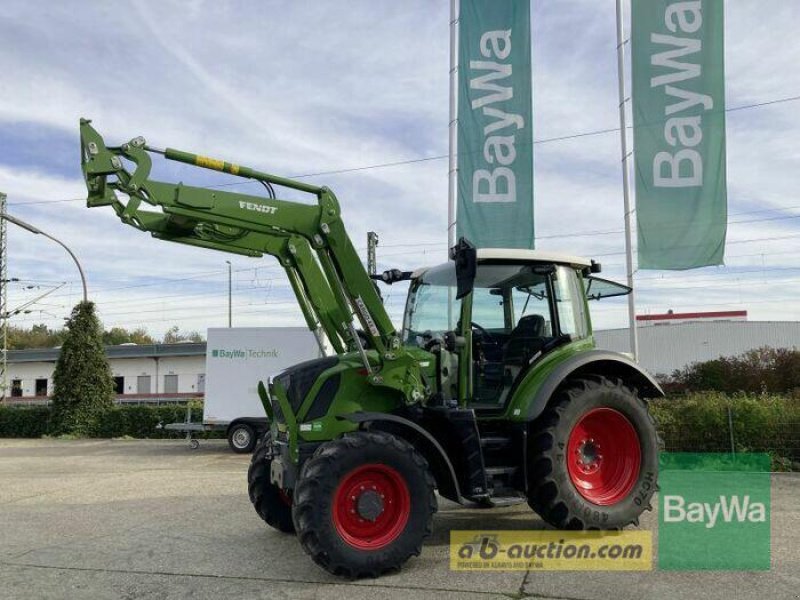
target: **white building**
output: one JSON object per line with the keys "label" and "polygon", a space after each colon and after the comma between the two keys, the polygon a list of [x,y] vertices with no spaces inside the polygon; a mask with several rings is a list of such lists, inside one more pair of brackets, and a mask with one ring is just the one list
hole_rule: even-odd
{"label": "white building", "polygon": [[[178,401],[203,396],[205,389],[205,365],[206,343],[180,343],[172,344],[138,345],[132,344],[105,347],[114,378],[118,402],[149,402]],[[53,373],[60,349],[45,349],[12,350],[7,353],[9,390],[6,402],[21,403],[45,403],[53,391]]]}
{"label": "white building", "polygon": [[[800,348],[800,322],[747,321],[747,311],[728,311],[724,312],[690,313],[672,313],[637,316],[640,364],[652,373],[667,375],[692,363],[716,359],[722,356],[735,356],[759,347],[784,348]],[[629,352],[629,330],[625,328],[593,332],[598,347],[621,352]]]}

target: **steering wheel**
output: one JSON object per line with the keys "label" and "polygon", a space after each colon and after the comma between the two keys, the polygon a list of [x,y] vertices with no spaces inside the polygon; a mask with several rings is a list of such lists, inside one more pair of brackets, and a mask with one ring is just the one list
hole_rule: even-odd
{"label": "steering wheel", "polygon": [[493,343],[496,347],[500,345],[498,341],[483,327],[477,323],[473,321],[470,322],[471,327],[478,330],[481,334],[481,343],[488,342]]}

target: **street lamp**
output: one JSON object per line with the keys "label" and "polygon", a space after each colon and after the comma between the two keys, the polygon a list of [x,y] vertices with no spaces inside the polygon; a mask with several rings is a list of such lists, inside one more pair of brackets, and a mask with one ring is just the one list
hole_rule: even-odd
{"label": "street lamp", "polygon": [[230,260],[226,260],[228,267],[228,327],[231,328],[232,326],[232,265]]}
{"label": "street lamp", "polygon": [[87,302],[88,298],[86,278],[83,269],[76,256],[71,249],[59,240],[34,226],[8,214],[0,213],[0,217],[34,234],[41,235],[59,244],[71,257],[75,263],[79,271],[81,277],[83,292],[83,301]]}

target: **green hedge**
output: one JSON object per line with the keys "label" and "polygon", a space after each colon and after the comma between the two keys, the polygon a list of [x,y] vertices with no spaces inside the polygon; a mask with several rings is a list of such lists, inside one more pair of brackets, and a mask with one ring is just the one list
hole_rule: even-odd
{"label": "green hedge", "polygon": [[[731,424],[736,452],[766,452],[771,454],[776,468],[796,469],[800,467],[800,399],[795,396],[728,394],[709,392],[667,398],[653,401],[651,407],[667,452],[731,452]],[[158,423],[184,422],[187,407],[176,405],[130,405],[114,406],[90,435],[96,437],[174,438],[184,435],[155,428]],[[16,407],[0,406],[0,437],[38,437],[51,434],[48,407]],[[193,406],[192,421],[199,422],[202,416],[202,405]],[[223,437],[223,432],[200,433],[200,437]]]}
{"label": "green hedge", "polygon": [[[186,421],[186,406],[176,405],[118,405],[109,410],[96,426],[89,432],[89,436],[102,438],[123,437],[148,438],[153,439],[181,437],[186,434],[158,429],[156,425]],[[39,437],[52,434],[50,407],[26,407],[0,406],[0,437]],[[192,406],[192,422],[202,421],[202,405]],[[223,437],[225,432],[203,432],[196,436],[202,438]]]}
{"label": "green hedge", "polygon": [[737,452],[765,452],[773,455],[773,463],[776,468],[798,469],[800,461],[800,399],[792,396],[736,394],[732,396],[717,392],[706,392],[656,400],[651,405],[651,411],[657,422],[667,452],[731,452],[731,442]]}

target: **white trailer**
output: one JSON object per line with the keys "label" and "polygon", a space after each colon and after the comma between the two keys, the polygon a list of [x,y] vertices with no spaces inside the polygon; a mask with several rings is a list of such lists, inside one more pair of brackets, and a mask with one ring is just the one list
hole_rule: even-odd
{"label": "white trailer", "polygon": [[225,430],[231,450],[240,453],[251,452],[257,440],[269,426],[267,418],[257,391],[258,382],[267,380],[292,365],[322,356],[320,346],[315,335],[306,328],[296,327],[249,327],[245,328],[209,328],[207,337],[205,391],[203,423],[192,425],[184,423],[166,425],[167,429],[187,432],[191,436],[192,431]]}

